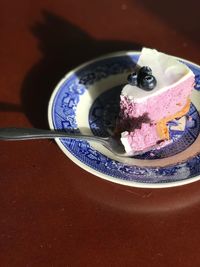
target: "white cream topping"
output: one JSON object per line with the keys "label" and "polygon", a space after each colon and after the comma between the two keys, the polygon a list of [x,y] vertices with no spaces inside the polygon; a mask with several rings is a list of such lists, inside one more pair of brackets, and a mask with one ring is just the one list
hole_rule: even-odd
{"label": "white cream topping", "polygon": [[148,98],[158,94],[168,89],[172,86],[175,86],[184,80],[191,76],[194,76],[193,72],[184,64],[179,61],[172,56],[159,52],[155,49],[143,48],[141,54],[137,63],[140,67],[145,66],[149,66],[152,70],[152,74],[157,79],[157,84],[155,88],[151,91],[146,91],[136,86],[133,86],[129,84],[125,85],[122,91],[122,96],[127,96],[130,100],[134,100],[134,102],[142,102]]}
{"label": "white cream topping", "polygon": [[131,154],[129,153],[133,152],[128,140],[128,134],[130,134],[126,131],[124,132],[122,132],[121,135],[121,141],[124,146],[126,153]]}

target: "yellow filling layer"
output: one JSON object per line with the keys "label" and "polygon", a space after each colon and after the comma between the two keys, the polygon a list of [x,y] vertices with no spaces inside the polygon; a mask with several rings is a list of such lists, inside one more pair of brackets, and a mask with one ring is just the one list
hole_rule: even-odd
{"label": "yellow filling layer", "polygon": [[157,125],[157,130],[159,137],[163,140],[168,140],[170,139],[169,132],[167,125],[167,121],[168,122],[174,119],[179,118],[183,116],[188,113],[189,109],[190,109],[190,105],[191,101],[189,98],[185,106],[178,112],[173,115],[166,117],[158,122]]}

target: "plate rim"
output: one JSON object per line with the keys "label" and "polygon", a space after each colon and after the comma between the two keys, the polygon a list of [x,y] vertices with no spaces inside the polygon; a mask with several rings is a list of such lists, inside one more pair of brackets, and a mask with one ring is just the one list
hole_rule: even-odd
{"label": "plate rim", "polygon": [[[64,154],[77,165],[84,170],[98,177],[107,181],[127,186],[141,188],[149,188],[153,189],[168,188],[180,186],[189,184],[200,180],[200,175],[189,178],[184,179],[180,181],[169,182],[153,183],[145,183],[133,181],[129,181],[125,180],[105,174],[85,164],[81,161],[69,151],[64,145],[59,138],[55,138],[55,141]],[[127,50],[129,51],[124,50],[124,51],[113,52],[94,58],[83,63],[79,65],[75,68],[67,72],[61,79],[54,88],[50,97],[48,104],[48,108],[47,112],[48,118],[48,122],[50,129],[54,130],[53,119],[52,115],[53,103],[56,95],[60,88],[67,78],[81,69],[89,65],[98,61],[113,57],[131,55],[137,55],[141,53],[141,51],[133,50]],[[175,58],[183,61],[193,65],[200,69],[200,65],[197,64],[189,60],[178,57],[171,55]]]}

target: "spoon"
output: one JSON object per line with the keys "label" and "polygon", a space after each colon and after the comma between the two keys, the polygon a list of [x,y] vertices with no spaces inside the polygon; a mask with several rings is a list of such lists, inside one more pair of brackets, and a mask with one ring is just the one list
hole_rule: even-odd
{"label": "spoon", "polygon": [[67,138],[73,139],[77,139],[90,141],[94,141],[100,143],[110,151],[117,156],[124,157],[129,157],[131,156],[127,153],[126,153],[122,144],[120,141],[111,136],[105,137],[95,136],[89,135],[85,135],[78,133],[69,133],[64,131],[54,130],[46,130],[34,128],[16,128],[10,127],[12,128],[0,128],[0,140],[5,141],[20,140],[41,139]]}

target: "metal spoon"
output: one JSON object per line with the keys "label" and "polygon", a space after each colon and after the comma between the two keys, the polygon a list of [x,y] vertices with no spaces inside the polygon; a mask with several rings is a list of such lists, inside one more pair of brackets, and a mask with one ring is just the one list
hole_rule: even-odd
{"label": "metal spoon", "polygon": [[85,135],[77,133],[69,133],[64,131],[52,130],[47,130],[32,128],[16,128],[10,127],[12,128],[0,128],[0,140],[5,141],[20,140],[41,139],[67,138],[73,139],[77,139],[90,141],[94,141],[100,143],[110,151],[114,154],[121,157],[131,157],[125,151],[123,146],[120,141],[111,136],[107,137],[104,137]]}

